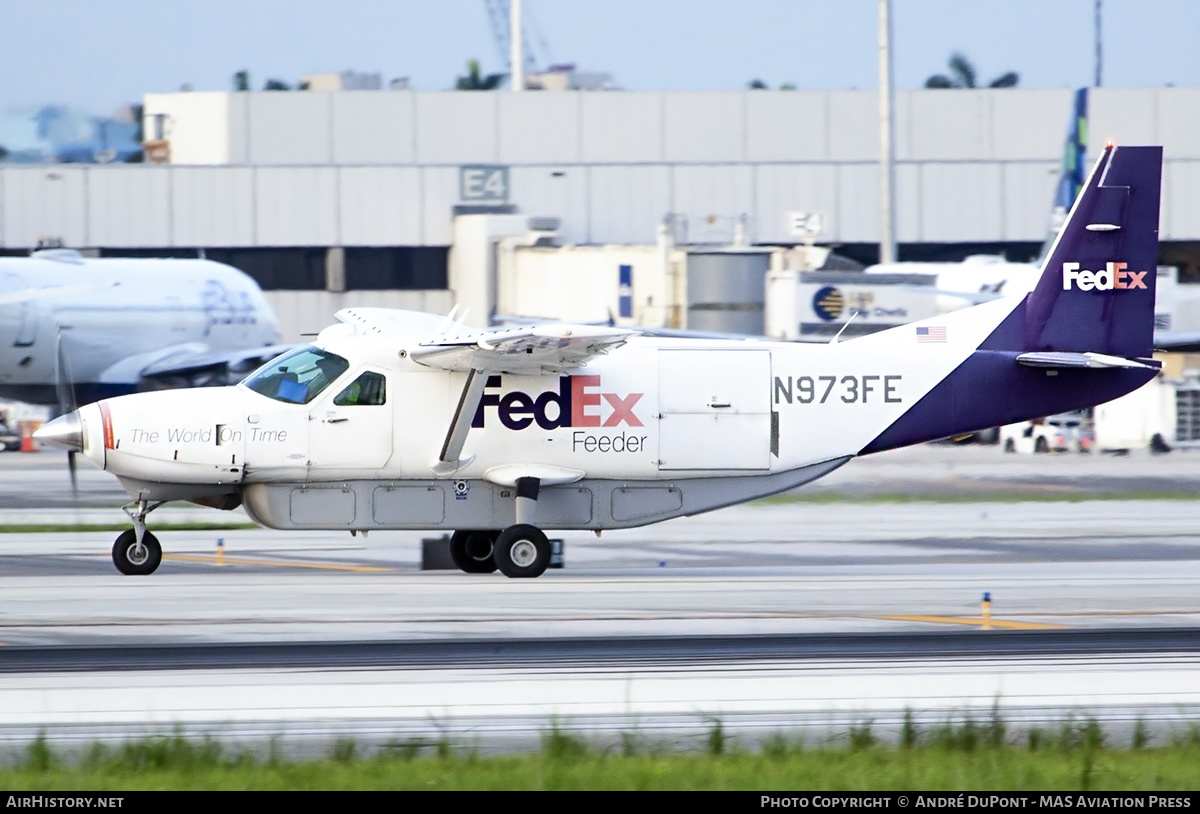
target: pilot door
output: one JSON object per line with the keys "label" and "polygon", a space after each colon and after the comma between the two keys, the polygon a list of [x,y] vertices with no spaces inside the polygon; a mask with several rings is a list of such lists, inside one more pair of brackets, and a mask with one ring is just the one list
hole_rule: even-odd
{"label": "pilot door", "polygon": [[322,470],[363,470],[362,477],[370,477],[372,473],[388,464],[393,452],[393,406],[395,394],[389,391],[389,378],[380,372],[365,370],[329,389],[312,405],[309,414],[309,444],[310,478],[320,478]]}
{"label": "pilot door", "polygon": [[659,469],[666,470],[712,469],[731,470],[762,470],[770,466],[770,353],[766,350],[672,350],[659,351]]}

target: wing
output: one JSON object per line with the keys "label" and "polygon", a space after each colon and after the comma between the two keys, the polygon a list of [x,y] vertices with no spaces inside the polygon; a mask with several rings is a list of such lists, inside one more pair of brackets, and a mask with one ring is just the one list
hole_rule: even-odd
{"label": "wing", "polygon": [[487,373],[555,374],[583,366],[588,360],[618,347],[639,332],[627,329],[586,325],[550,324],[537,326],[475,332],[454,336],[443,336],[424,342],[409,351],[413,361],[431,367],[455,371]]}

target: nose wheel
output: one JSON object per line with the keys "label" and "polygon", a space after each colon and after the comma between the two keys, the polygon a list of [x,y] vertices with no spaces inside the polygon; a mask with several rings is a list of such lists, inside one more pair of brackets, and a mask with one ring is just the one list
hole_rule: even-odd
{"label": "nose wheel", "polygon": [[128,529],[118,536],[112,550],[112,558],[117,570],[126,575],[147,575],[153,573],[161,563],[162,555],[161,545],[155,536],[148,531],[144,532],[139,543],[135,529]]}
{"label": "nose wheel", "polygon": [[155,536],[146,529],[145,520],[146,515],[163,504],[164,501],[151,502],[144,499],[140,499],[122,508],[133,523],[134,528],[122,532],[115,541],[112,551],[112,559],[118,571],[126,575],[149,575],[159,567],[162,559],[161,545]]}

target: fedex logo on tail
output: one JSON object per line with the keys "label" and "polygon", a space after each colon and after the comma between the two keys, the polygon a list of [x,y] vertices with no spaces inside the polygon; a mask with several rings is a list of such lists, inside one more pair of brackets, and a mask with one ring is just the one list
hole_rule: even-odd
{"label": "fedex logo on tail", "polygon": [[1096,271],[1081,269],[1078,262],[1063,262],[1063,291],[1075,289],[1083,291],[1106,291],[1118,289],[1146,289],[1145,277],[1148,271],[1127,271],[1125,262],[1107,262],[1104,269]]}
{"label": "fedex logo on tail", "polygon": [[538,427],[548,430],[563,427],[613,427],[623,425],[637,427],[644,426],[633,410],[644,393],[622,394],[602,391],[601,377],[597,375],[561,376],[557,390],[547,390],[535,396],[521,391],[511,391],[502,395],[490,390],[501,388],[501,375],[491,375],[488,380],[472,423],[473,428],[485,428],[488,412],[493,409],[502,426],[512,430],[522,430],[536,423]]}

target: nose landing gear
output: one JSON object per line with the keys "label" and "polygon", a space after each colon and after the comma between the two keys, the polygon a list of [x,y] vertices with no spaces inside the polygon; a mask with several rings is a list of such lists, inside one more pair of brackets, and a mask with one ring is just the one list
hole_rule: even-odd
{"label": "nose landing gear", "polygon": [[148,531],[143,533],[142,540],[138,542],[135,530],[129,529],[119,535],[112,549],[112,556],[114,564],[121,573],[127,575],[147,575],[153,573],[161,563],[162,549],[156,537]]}
{"label": "nose landing gear", "polygon": [[163,501],[152,502],[141,499],[122,507],[135,527],[121,533],[115,542],[112,551],[112,559],[118,571],[126,575],[147,575],[153,573],[161,563],[162,555],[161,545],[156,537],[146,529],[145,520],[146,515],[163,504]]}

